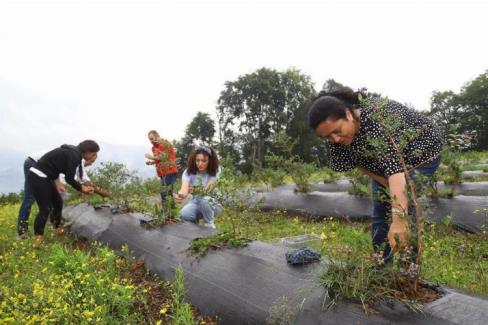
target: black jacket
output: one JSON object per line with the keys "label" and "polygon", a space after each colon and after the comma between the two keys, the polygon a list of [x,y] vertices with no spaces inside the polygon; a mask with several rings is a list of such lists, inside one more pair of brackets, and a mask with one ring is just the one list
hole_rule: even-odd
{"label": "black jacket", "polygon": [[65,175],[66,182],[79,191],[81,191],[81,184],[74,179],[76,168],[82,164],[82,157],[81,152],[76,146],[68,145],[62,145],[62,146],[48,152],[39,159],[37,163],[37,168],[48,176],[49,179],[54,180],[58,178],[61,173]]}

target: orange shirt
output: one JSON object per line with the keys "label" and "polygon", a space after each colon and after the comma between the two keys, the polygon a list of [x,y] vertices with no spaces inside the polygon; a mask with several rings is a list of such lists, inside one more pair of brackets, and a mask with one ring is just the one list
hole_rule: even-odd
{"label": "orange shirt", "polygon": [[[167,175],[174,174],[178,172],[176,161],[176,156],[174,148],[170,142],[166,140],[161,139],[164,144],[153,145],[152,150],[153,154],[156,159],[156,165],[157,173],[158,177],[166,176]],[[166,154],[167,149],[169,149],[169,154]]]}

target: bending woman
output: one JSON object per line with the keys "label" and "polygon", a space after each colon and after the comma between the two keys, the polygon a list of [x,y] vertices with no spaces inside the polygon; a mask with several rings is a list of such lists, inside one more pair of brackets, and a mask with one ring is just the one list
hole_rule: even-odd
{"label": "bending woman", "polygon": [[204,190],[208,190],[215,182],[218,178],[220,174],[219,160],[216,153],[212,148],[205,146],[197,146],[191,153],[187,162],[187,167],[182,176],[182,182],[181,187],[176,197],[176,202],[181,203],[190,193],[194,192],[192,199],[180,210],[180,219],[186,221],[198,223],[199,219],[203,218],[206,226],[215,228],[214,220],[216,215],[220,213],[221,209],[218,205],[211,202],[211,197],[197,193],[193,189],[200,185]]}
{"label": "bending woman", "polygon": [[[372,178],[373,196],[372,232],[373,246],[377,252],[383,251],[386,262],[391,259],[391,249],[396,250],[406,245],[409,237],[408,220],[404,218],[408,210],[408,196],[402,158],[411,177],[415,178],[418,173],[424,175],[424,179],[432,177],[440,162],[440,154],[444,139],[442,130],[432,121],[420,113],[391,100],[386,101],[378,96],[370,96],[364,101],[359,101],[359,94],[351,91],[338,91],[329,93],[322,92],[314,99],[309,112],[309,125],[319,135],[328,139],[330,146],[330,158],[331,168],[336,171],[347,171],[357,168]],[[387,123],[394,121],[396,127],[393,134],[386,134],[384,124],[378,120],[376,112],[383,103],[383,114],[390,119]],[[373,143],[384,143],[381,155],[374,155],[376,148]],[[400,155],[395,144],[403,143]],[[388,216],[393,218],[390,226]],[[398,238],[400,247],[395,244]]]}
{"label": "bending woman", "polygon": [[54,182],[58,178],[61,173],[65,175],[66,182],[75,189],[85,194],[92,194],[94,190],[93,187],[81,184],[75,180],[75,175],[77,168],[81,168],[82,159],[92,162],[96,159],[99,148],[98,144],[91,140],[85,140],[77,146],[65,145],[48,152],[39,159],[35,166],[31,167],[28,174],[28,180],[39,208],[39,212],[36,217],[34,224],[35,242],[35,246],[40,246],[43,241],[44,231],[48,216],[52,209],[53,225],[55,229],[55,233],[59,233],[63,202]]}

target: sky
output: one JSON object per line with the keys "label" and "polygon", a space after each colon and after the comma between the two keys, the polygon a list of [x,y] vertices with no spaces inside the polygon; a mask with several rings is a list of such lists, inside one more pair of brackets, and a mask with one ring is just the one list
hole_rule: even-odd
{"label": "sky", "polygon": [[216,103],[225,83],[265,66],[280,71],[293,67],[310,76],[318,89],[330,78],[354,88],[364,87],[420,109],[429,109],[431,92],[450,90],[458,92],[462,86],[488,69],[487,21],[488,1],[462,0],[411,0],[407,1],[367,0],[320,1],[300,0],[130,1],[85,0],[77,1],[0,1],[0,147],[27,152],[53,148],[63,143],[76,144],[85,138],[117,144],[148,145],[146,135],[148,130],[157,129],[164,138],[177,139],[183,136],[185,128],[198,111],[207,112],[214,118]]}

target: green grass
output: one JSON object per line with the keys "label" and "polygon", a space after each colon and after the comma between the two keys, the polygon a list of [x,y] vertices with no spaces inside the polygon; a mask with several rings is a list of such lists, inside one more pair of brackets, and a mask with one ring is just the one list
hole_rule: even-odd
{"label": "green grass", "polygon": [[[488,233],[472,234],[453,229],[449,224],[428,225],[424,236],[425,246],[425,252],[423,266],[421,273],[423,279],[476,294],[488,294]],[[289,217],[281,212],[265,213],[248,212],[242,216],[241,234],[245,237],[263,241],[271,242],[279,238],[307,234],[314,234],[320,236],[321,244],[317,248],[321,250],[322,255],[328,256],[333,255],[337,258],[346,257],[353,252],[358,255],[365,256],[371,256],[373,252],[370,236],[369,222],[349,222],[336,220],[328,218],[316,221],[297,217]],[[217,219],[217,227],[223,231],[232,231],[231,221],[223,215]]]}
{"label": "green grass", "polygon": [[473,234],[454,230],[449,224],[428,225],[424,238],[425,242],[423,274],[424,278],[436,283],[441,283],[454,288],[459,288],[472,293],[484,294],[488,294],[488,235],[486,231],[480,234]]}
{"label": "green grass", "polygon": [[488,161],[488,151],[469,151],[465,152],[460,152],[459,155],[459,160],[471,163],[478,163]]}
{"label": "green grass", "polygon": [[[46,229],[46,240],[44,245],[37,249],[33,248],[32,239],[16,240],[16,219],[19,205],[15,204],[0,207],[0,299],[0,324],[39,324],[43,323],[66,324],[164,324],[173,323],[176,312],[181,313],[176,306],[172,297],[172,287],[169,283],[149,276],[144,271],[137,277],[138,281],[134,282],[134,274],[128,261],[103,245],[76,241],[70,235],[59,238],[52,238],[50,230]],[[186,311],[177,319],[188,319],[188,308],[185,304]],[[195,324],[194,319],[190,323],[178,322],[180,324]],[[154,306],[156,297],[158,305]]]}

